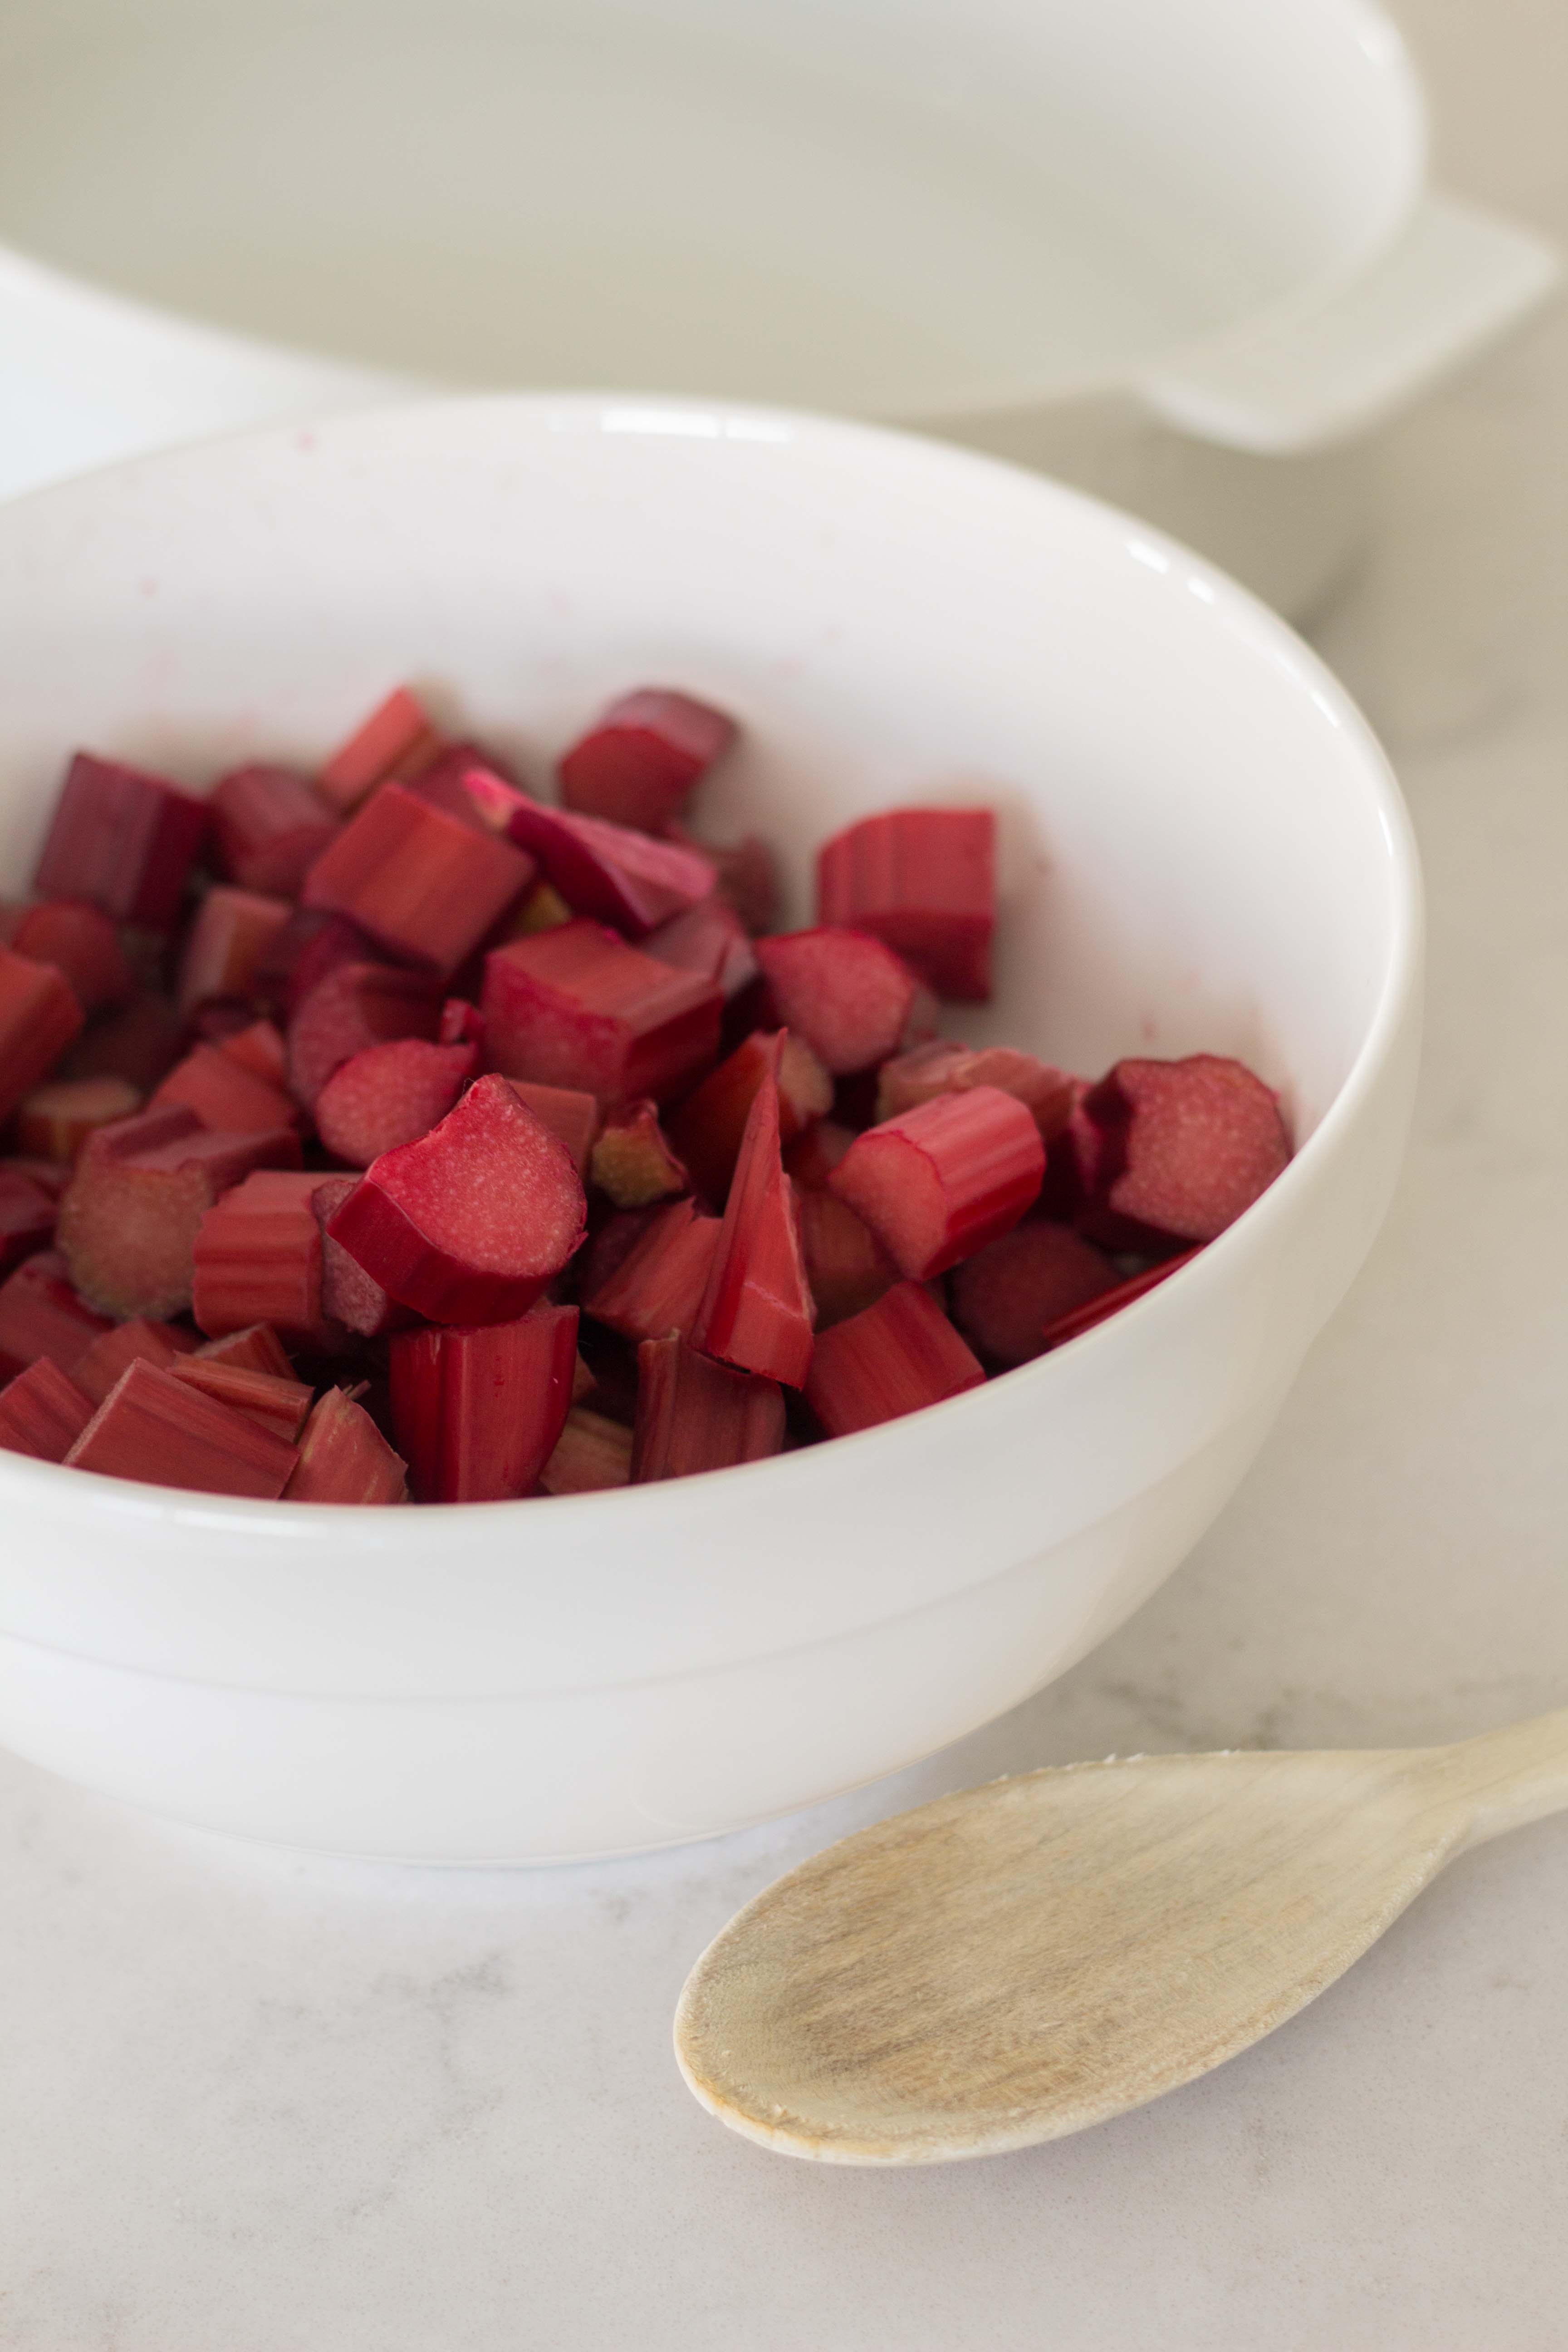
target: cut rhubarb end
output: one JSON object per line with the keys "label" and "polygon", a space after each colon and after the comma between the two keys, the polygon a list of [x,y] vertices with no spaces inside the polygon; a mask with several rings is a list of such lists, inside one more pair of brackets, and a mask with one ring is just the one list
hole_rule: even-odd
{"label": "cut rhubarb end", "polygon": [[798,1200],[803,1262],[816,1312],[816,1332],[865,1310],[900,1280],[899,1271],[875,1234],[853,1209],[829,1191],[820,1189],[802,1193]]}
{"label": "cut rhubarb end", "polygon": [[1015,1225],[1039,1193],[1045,1168],[1045,1150],[1032,1117],[1021,1102],[995,1088],[984,1087],[938,1097],[858,1136],[830,1178],[830,1190],[852,1207],[876,1233],[906,1279],[923,1281],[943,1272]]}
{"label": "cut rhubarb end", "polygon": [[177,1358],[169,1368],[176,1379],[292,1444],[298,1439],[312,1404],[312,1388],[296,1380],[195,1354]]}
{"label": "cut rhubarb end", "polygon": [[285,767],[256,763],[230,772],[218,781],[211,795],[215,853],[221,873],[241,888],[290,900],[298,895],[309,868],[334,839],[340,825],[307,777]]}
{"label": "cut rhubarb end", "polygon": [[650,832],[658,831],[677,815],[699,780],[735,739],[735,724],[724,713],[675,690],[643,688],[610,704],[595,726],[562,757],[559,771],[563,803],[570,810]]}
{"label": "cut rhubarb end", "polygon": [[475,830],[425,802],[402,784],[382,785],[309,872],[303,890],[303,904],[344,916],[392,953],[443,975],[450,975],[532,880],[537,870],[533,859],[506,841]]}
{"label": "cut rhubarb end", "polygon": [[9,1379],[45,1357],[68,1372],[97,1338],[112,1328],[111,1319],[96,1312],[74,1289],[64,1257],[56,1251],[41,1251],[25,1259],[0,1286],[0,1379]]}
{"label": "cut rhubarb end", "polygon": [[470,740],[447,744],[431,764],[414,778],[402,779],[417,797],[475,831],[504,834],[508,810],[483,805],[467,787],[466,779],[477,772],[495,780],[507,793],[520,795],[522,788],[505,764],[478,743]]}
{"label": "cut rhubarb end", "polygon": [[299,1003],[288,1028],[289,1078],[295,1100],[311,1109],[329,1079],[342,1065],[372,1045],[409,1037],[433,1041],[441,1019],[439,985],[428,977],[370,962],[342,963],[321,980]]}
{"label": "cut rhubarb end", "polygon": [[249,1021],[219,1040],[223,1054],[282,1093],[286,1093],[288,1085],[286,1044],[281,1033],[269,1019]]}
{"label": "cut rhubarb end", "polygon": [[61,1463],[92,1416],[95,1405],[48,1357],[41,1357],[0,1390],[0,1447],[49,1463]]}
{"label": "cut rhubarb end", "polygon": [[972,1091],[977,1086],[989,1086],[1016,1097],[1028,1108],[1047,1144],[1065,1131],[1076,1097],[1077,1080],[1034,1055],[1007,1047],[975,1049],[940,1039],[921,1045],[883,1065],[879,1076],[875,1118],[880,1122],[946,1094]]}
{"label": "cut rhubarb end", "polygon": [[111,1392],[129,1364],[141,1360],[163,1370],[171,1367],[181,1358],[163,1326],[143,1318],[135,1318],[116,1326],[94,1340],[70,1368],[71,1380],[95,1408]]}
{"label": "cut rhubarb end", "polygon": [[155,776],[80,751],[71,761],[34,880],[38,897],[85,898],[115,920],[158,931],[171,929],[178,916],[191,868],[207,834],[209,806]]}
{"label": "cut rhubarb end", "polygon": [[630,1430],[601,1414],[574,1405],[567,1415],[560,1438],[540,1475],[539,1486],[545,1495],[559,1496],[607,1490],[626,1486],[630,1481],[633,1440]]}
{"label": "cut rhubarb end", "polygon": [[507,829],[509,839],[535,859],[548,879],[576,914],[605,923],[635,940],[712,897],[718,881],[715,867],[700,852],[593,817],[577,815],[512,794]]}
{"label": "cut rhubarb end", "polygon": [[781,1142],[791,1145],[831,1108],[833,1083],[808,1045],[786,1032],[781,1055],[774,1036],[758,1030],[746,1038],[672,1114],[668,1125],[672,1143],[703,1195],[719,1207],[726,1201],[750,1111],[763,1080],[777,1062]]}
{"label": "cut rhubarb end", "polygon": [[900,1417],[984,1383],[984,1368],[923,1286],[903,1281],[862,1312],[818,1336],[805,1399],[828,1437],[843,1436]]}
{"label": "cut rhubarb end", "polygon": [[233,1333],[205,1342],[195,1350],[196,1355],[207,1361],[229,1364],[245,1370],[267,1373],[284,1380],[292,1378],[292,1362],[277,1333],[266,1323],[255,1323]]}
{"label": "cut rhubarb end", "polygon": [[510,943],[487,957],[482,1008],[487,1022],[487,1058],[493,1068],[510,1077],[587,1092],[611,1106],[645,1096],[662,1104],[691,1087],[717,1055],[723,1002],[720,990],[699,975],[662,965],[595,922],[577,921]]}
{"label": "cut rhubarb end", "polygon": [[56,1161],[73,1162],[89,1136],[101,1127],[133,1115],[141,1108],[141,1094],[130,1082],[114,1077],[54,1081],[37,1089],[25,1099],[18,1117],[18,1135],[25,1150]]}
{"label": "cut rhubarb end", "polygon": [[401,1039],[369,1046],[339,1066],[318,1095],[313,1114],[321,1142],[334,1157],[358,1168],[367,1168],[379,1155],[426,1136],[450,1110],[478,1062],[477,1047],[467,1044],[444,1045],[416,1039]]}
{"label": "cut rhubarb end", "polygon": [[406,779],[427,769],[441,752],[441,740],[416,696],[408,688],[397,688],[379,705],[322,768],[317,780],[317,790],[332,809],[342,814],[356,807],[373,789],[395,772]]}
{"label": "cut rhubarb end", "polygon": [[1174,1062],[1144,1059],[1122,1060],[1085,1097],[1081,1109],[1100,1138],[1090,1215],[1121,1222],[1102,1228],[1113,1245],[1138,1246],[1141,1234],[1152,1235],[1155,1244],[1213,1240],[1249,1207],[1282,1171],[1290,1158],[1290,1143],[1276,1095],[1243,1064],[1225,1057],[1201,1054]]}
{"label": "cut rhubarb end", "polygon": [[821,928],[757,940],[755,950],[778,1022],[804,1038],[831,1075],[842,1077],[868,1070],[935,1032],[934,1006],[918,976],[889,947],[865,933],[836,928]]}
{"label": "cut rhubarb end", "polygon": [[212,1338],[244,1331],[261,1322],[299,1341],[322,1341],[331,1335],[322,1303],[322,1255],[321,1237],[312,1202],[323,1177],[311,1171],[262,1170],[249,1174],[202,1215],[193,1241],[193,1308],[197,1326]]}
{"label": "cut rhubarb end", "polygon": [[1041,1336],[1041,1351],[1052,1350],[1092,1328],[1152,1290],[1199,1254],[1195,1246],[1147,1269],[1107,1290],[1071,1311],[1061,1314],[1047,1325]]}
{"label": "cut rhubarb end", "polygon": [[229,886],[217,886],[207,892],[190,924],[181,956],[176,997],[178,1010],[187,1020],[202,1006],[216,1000],[242,999],[250,994],[256,974],[292,915],[289,901]]}
{"label": "cut rhubarb end", "polygon": [[1033,1218],[1019,1224],[967,1259],[951,1276],[950,1303],[953,1320],[984,1360],[1005,1370],[1029,1361],[1044,1351],[1046,1326],[1081,1308],[1118,1286],[1118,1274],[1106,1256],[1067,1225]]}
{"label": "cut rhubarb end", "polygon": [[578,1248],[584,1229],[585,1202],[582,1181],[563,1145],[522,1104],[504,1078],[482,1077],[431,1134],[379,1158],[329,1222],[328,1232],[392,1297],[433,1320],[473,1324],[510,1322],[521,1315]]}
{"label": "cut rhubarb end", "polygon": [[55,900],[14,910],[0,924],[0,940],[34,962],[53,966],[62,974],[86,1015],[125,1003],[136,992],[136,973],[121,947],[116,925],[98,908],[79,900]]}
{"label": "cut rhubarb end", "polygon": [[37,962],[0,946],[0,1121],[6,1118],[47,1075],[83,1026],[81,1007],[60,971],[51,964]]}
{"label": "cut rhubarb end", "polygon": [[660,925],[644,941],[645,951],[668,966],[699,973],[720,989],[728,1004],[758,978],[759,967],[751,939],[737,912],[720,897],[710,897]]}
{"label": "cut rhubarb end", "polygon": [[706,1472],[777,1454],[784,1449],[785,1412],[783,1391],[775,1381],[736,1370],[692,1349],[679,1335],[645,1341],[639,1348],[637,1411],[631,1452],[631,1482],[641,1484]]}
{"label": "cut rhubarb end", "polygon": [[331,1221],[361,1181],[356,1175],[323,1178],[316,1189],[311,1204],[322,1239],[321,1303],[324,1318],[363,1338],[376,1338],[407,1327],[414,1318],[410,1310],[391,1297],[330,1234]]}
{"label": "cut rhubarb end", "polygon": [[542,1302],[519,1319],[476,1328],[425,1329],[396,1335],[389,1345],[394,1430],[417,1497],[427,1503],[516,1499],[531,1492],[559,1440],[570,1408],[576,1354],[577,1309]]}
{"label": "cut rhubarb end", "polygon": [[252,1003],[266,1008],[288,1025],[311,992],[331,974],[348,964],[367,964],[386,967],[391,961],[358,925],[340,917],[297,905],[258,965],[253,978]]}
{"label": "cut rhubarb end", "polygon": [[989,810],[913,807],[890,810],[861,820],[826,842],[817,855],[818,921],[825,926],[847,927],[872,934],[900,954],[940,997],[961,1002],[986,1002],[991,992],[989,957],[994,921],[994,815]]}
{"label": "cut rhubarb end", "polygon": [[292,1099],[222,1048],[205,1044],[197,1045],[166,1076],[152,1097],[152,1108],[174,1104],[187,1106],[208,1129],[237,1134],[260,1133],[290,1126],[299,1116]]}
{"label": "cut rhubarb end", "polygon": [[125,1080],[145,1095],[184,1055],[187,1033],[170,1002],[149,992],[92,1024],[66,1053],[56,1074],[61,1080],[109,1076]]}
{"label": "cut rhubarb end", "polygon": [[720,1219],[702,1213],[692,1202],[685,1199],[631,1228],[631,1246],[618,1262],[602,1247],[613,1225],[595,1246],[595,1263],[584,1285],[584,1311],[635,1342],[691,1329],[706,1290],[721,1230]]}
{"label": "cut rhubarb end", "polygon": [[507,1081],[521,1102],[559,1139],[571,1155],[581,1177],[586,1180],[593,1147],[602,1127],[602,1116],[596,1097],[590,1093],[510,1078]]}
{"label": "cut rhubarb end", "polygon": [[[99,1130],[87,1141],[60,1208],[57,1239],[78,1287],[92,1304],[121,1318],[140,1315],[161,1319],[190,1307],[197,1230],[215,1201],[256,1170],[298,1169],[300,1141],[292,1127],[248,1134],[207,1132],[186,1106],[169,1104]],[[241,1323],[260,1318],[256,1311],[237,1318]]]}
{"label": "cut rhubarb end", "polygon": [[793,1186],[781,1167],[778,1071],[784,1045],[782,1035],[773,1042],[771,1067],[759,1088],[749,1114],[712,1266],[691,1336],[692,1345],[742,1370],[797,1388],[802,1387],[812,1359],[814,1307],[802,1260]]}
{"label": "cut rhubarb end", "polygon": [[14,1167],[0,1165],[0,1275],[5,1274],[25,1258],[47,1246],[53,1236],[58,1211],[58,1197],[43,1185]]}
{"label": "cut rhubarb end", "polygon": [[296,1502],[345,1506],[389,1506],[407,1503],[406,1465],[384,1438],[370,1415],[341,1389],[331,1388],[317,1401],[299,1441],[300,1458],[285,1490],[284,1499]]}
{"label": "cut rhubarb end", "polygon": [[132,1362],[65,1456],[68,1465],[121,1479],[270,1501],[281,1496],[298,1458],[294,1445],[198,1391],[172,1373],[138,1360]]}
{"label": "cut rhubarb end", "polygon": [[659,1126],[656,1105],[646,1100],[634,1104],[607,1123],[592,1149],[592,1181],[621,1210],[643,1208],[690,1191],[690,1179]]}

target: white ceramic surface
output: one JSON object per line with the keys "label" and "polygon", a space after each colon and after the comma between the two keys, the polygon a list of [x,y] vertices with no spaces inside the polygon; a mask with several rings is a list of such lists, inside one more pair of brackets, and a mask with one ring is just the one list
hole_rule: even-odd
{"label": "white ceramic surface", "polygon": [[919,425],[1063,474],[1189,537],[1287,610],[1302,610],[1342,563],[1362,512],[1359,436],[1541,297],[1553,265],[1538,236],[1425,193],[1422,99],[1395,32],[1364,0],[590,0],[566,13],[548,0],[333,0],[304,9],[232,0],[0,0],[0,488],[16,488],[116,456],[258,419],[336,409],[416,382],[626,388],[773,400]]}
{"label": "white ceramic surface", "polygon": [[1293,1165],[1235,1228],[1135,1308],[1062,1351],[929,1413],[795,1456],[636,1492],[427,1512],[339,1512],[180,1497],[9,1458],[0,1464],[0,1737],[25,1754],[147,1807],[264,1838],[407,1857],[521,1858],[617,1851],[708,1834],[871,1779],[973,1728],[1059,1673],[1126,1615],[1180,1559],[1233,1488],[1375,1231],[1396,1171],[1415,1075],[1419,888],[1398,793],[1352,705],[1284,625],[1181,551],[1066,491],[931,444],[767,412],[545,399],[438,404],[205,446],[40,494],[0,512],[0,872],[24,877],[68,748],[81,740],[196,782],[247,756],[310,757],[405,675],[535,772],[610,691],[650,675],[679,681],[736,710],[748,732],[701,810],[716,835],[755,823],[781,842],[798,917],[811,845],[847,814],[910,797],[983,796],[1004,816],[998,1002],[963,1028],[1096,1070],[1126,1050],[1237,1052],[1281,1087],[1300,1146]]}

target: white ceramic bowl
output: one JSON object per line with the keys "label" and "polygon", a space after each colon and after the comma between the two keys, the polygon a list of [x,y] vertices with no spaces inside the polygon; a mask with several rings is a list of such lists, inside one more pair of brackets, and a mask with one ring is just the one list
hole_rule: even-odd
{"label": "white ceramic bowl", "polygon": [[1005,812],[998,1002],[961,1029],[1098,1071],[1121,1052],[1235,1051],[1282,1087],[1300,1149],[1267,1196],[1194,1263],[1125,1314],[1045,1360],[924,1414],[778,1461],[619,1494],[434,1510],[339,1512],[185,1496],[0,1455],[0,1738],[26,1756],[139,1806],[255,1837],[367,1854],[465,1861],[577,1856],[696,1838],[827,1796],[952,1741],[1056,1676],[1136,1607],[1186,1551],[1246,1471],[1310,1343],[1363,1260],[1395,1180],[1414,1082],[1419,981],[1419,877],[1396,786],[1356,709],[1288,628],[1199,562],[1115,513],[979,457],[875,430],[763,412],[600,399],[447,402],[207,445],[47,490],[0,513],[0,881],[23,885],[68,750],[80,741],[198,781],[247,756],[312,757],[405,676],[536,772],[606,695],[648,677],[681,683],[736,710],[748,732],[700,812],[716,836],[754,823],[782,844],[801,919],[812,844],[849,814],[912,797],[985,796]]}

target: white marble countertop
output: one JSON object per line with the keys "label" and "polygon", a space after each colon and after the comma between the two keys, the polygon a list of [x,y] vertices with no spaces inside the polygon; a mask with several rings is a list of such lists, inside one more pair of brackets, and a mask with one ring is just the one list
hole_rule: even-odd
{"label": "white marble countertop", "polygon": [[[901,2176],[818,2168],[778,2159],[725,2134],[684,2093],[669,2053],[669,2015],[686,1968],[730,1912],[779,1870],[863,1819],[1004,1770],[1114,1750],[1261,1744],[1390,1744],[1457,1735],[1568,1701],[1568,316],[1560,309],[1402,425],[1382,491],[1370,563],[1319,634],[1392,749],[1420,833],[1432,900],[1430,1046],[1407,1177],[1368,1270],[1321,1342],[1256,1471],[1199,1550],[1138,1617],[1059,1685],[989,1731],[876,1790],[778,1826],[643,1863],[539,1874],[439,1874],[320,1864],[170,1831],[1,1758],[0,2343],[15,2352],[506,2352],[519,2347],[798,2352],[1558,2352],[1568,2341],[1568,1818],[1542,1824],[1460,1862],[1349,1977],[1256,2052],[1148,2110],[1020,2157]],[[1405,0],[1401,11],[1435,89],[1447,178],[1568,235],[1568,20],[1559,0]]]}

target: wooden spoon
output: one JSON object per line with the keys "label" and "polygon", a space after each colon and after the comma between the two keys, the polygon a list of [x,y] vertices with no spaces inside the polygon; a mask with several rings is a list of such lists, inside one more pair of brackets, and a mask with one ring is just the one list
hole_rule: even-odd
{"label": "wooden spoon", "polygon": [[1218,2064],[1288,2020],[1357,1958],[1454,1854],[1568,1805],[1568,1710],[1447,1747],[1409,1750],[1171,1755],[1050,1768],[941,1799],[850,1836],[778,1881],[739,1913],[697,1963],[684,1988],[674,2027],[679,2063],[696,2097],[730,2126],[781,2152],[840,2163],[922,2163],[1000,2152],[1060,2136],[1139,2105]]}

